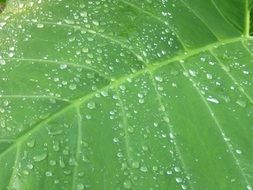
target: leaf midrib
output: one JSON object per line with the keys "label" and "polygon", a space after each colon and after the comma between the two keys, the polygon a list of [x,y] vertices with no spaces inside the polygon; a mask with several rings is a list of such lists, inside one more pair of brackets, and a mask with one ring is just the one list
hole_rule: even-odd
{"label": "leaf midrib", "polygon": [[112,89],[117,89],[119,85],[123,84],[129,80],[129,79],[133,79],[138,77],[139,76],[140,76],[146,72],[151,72],[151,73],[158,69],[171,63],[178,62],[176,61],[184,60],[193,56],[201,53],[207,51],[209,51],[222,46],[234,43],[241,41],[250,40],[252,40],[252,38],[243,36],[245,37],[241,37],[233,38],[222,41],[209,44],[203,47],[194,49],[190,51],[186,52],[182,55],[175,56],[170,59],[165,60],[161,62],[157,62],[151,63],[146,67],[142,69],[141,69],[135,73],[121,77],[116,80],[115,80],[108,85],[101,88],[95,91],[85,95],[72,101],[70,101],[71,103],[60,110],[47,117],[47,118],[39,122],[19,136],[16,139],[13,144],[12,144],[0,154],[0,158],[2,157],[15,147],[15,146],[24,141],[32,134],[39,130],[43,125],[47,123],[68,111],[76,106],[80,106],[80,104],[82,104],[91,99],[97,94],[105,90]]}

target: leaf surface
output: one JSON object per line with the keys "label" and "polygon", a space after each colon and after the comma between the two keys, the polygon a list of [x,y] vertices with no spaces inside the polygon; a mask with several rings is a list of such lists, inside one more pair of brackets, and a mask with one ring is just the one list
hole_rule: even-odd
{"label": "leaf surface", "polygon": [[125,0],[84,1],[80,0],[9,0],[6,8],[0,17],[0,174],[0,190],[55,189],[77,190],[88,189],[169,189],[210,190],[219,189],[252,190],[253,180],[253,85],[253,42],[249,34],[250,19],[249,8],[252,1],[242,0],[148,0],[143,1]]}

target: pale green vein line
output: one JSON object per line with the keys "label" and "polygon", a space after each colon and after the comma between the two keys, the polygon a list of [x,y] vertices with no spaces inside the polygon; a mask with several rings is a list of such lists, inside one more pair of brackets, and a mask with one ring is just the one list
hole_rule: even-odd
{"label": "pale green vein line", "polygon": [[204,18],[200,18],[202,17],[191,7],[183,0],[180,0],[180,2],[182,2],[184,6],[194,14],[206,27],[216,38],[219,42],[220,41],[219,37],[215,34],[214,30],[211,28],[210,27],[203,19]]}
{"label": "pale green vein line", "polygon": [[75,163],[73,171],[72,188],[73,190],[77,189],[76,184],[78,169],[79,162],[81,150],[82,136],[82,117],[80,111],[80,107],[78,106],[76,106],[77,119],[78,127],[77,132],[77,136],[76,141],[77,139],[76,148]]}
{"label": "pale green vein line", "polygon": [[32,62],[36,64],[37,63],[44,63],[60,65],[64,65],[72,67],[80,68],[84,68],[85,69],[90,70],[97,73],[98,74],[108,80],[110,80],[110,78],[109,78],[102,73],[100,72],[95,68],[85,65],[81,65],[68,62],[52,60],[37,59],[25,58],[2,58],[5,60],[12,60],[23,61],[27,61]]}
{"label": "pale green vein line", "polygon": [[[217,5],[214,0],[211,0],[211,2],[219,13],[224,20],[235,29],[241,33],[242,32],[239,28],[241,27],[239,27],[230,21],[224,14]],[[249,36],[244,36],[247,37]]]}
{"label": "pale green vein line", "polygon": [[21,136],[17,137],[16,141],[1,153],[0,154],[0,158],[15,147],[16,146],[18,142],[22,142],[26,140],[31,134],[37,132],[43,125],[60,116],[70,109],[74,106],[79,105],[87,101],[95,96],[96,94],[101,92],[101,91],[116,87],[117,86],[126,82],[130,79],[136,78],[149,71],[152,72],[162,67],[175,62],[178,61],[186,59],[190,57],[206,51],[212,49],[216,48],[223,45],[237,42],[243,40],[243,38],[235,38],[233,39],[228,40],[221,42],[219,42],[208,45],[201,48],[195,49],[183,55],[176,56],[162,62],[153,63],[149,64],[148,68],[144,68],[130,75],[120,77],[120,78],[96,91],[85,95],[84,96],[73,101],[67,106],[38,123],[28,130],[23,134]]}
{"label": "pale green vein line", "polygon": [[12,99],[53,99],[65,102],[70,102],[70,100],[68,99],[58,97],[54,96],[40,95],[1,95],[0,93],[0,100],[1,98]]}
{"label": "pale green vein line", "polygon": [[253,59],[253,52],[249,49],[248,45],[246,45],[244,40],[243,39],[242,44],[247,52],[252,56]]}
{"label": "pale green vein line", "polygon": [[143,61],[141,57],[131,48],[121,41],[114,38],[91,29],[89,29],[75,25],[60,23],[45,21],[41,21],[43,22],[39,22],[45,24],[58,26],[71,28],[74,29],[79,30],[83,30],[90,33],[91,34],[96,35],[100,37],[108,40],[115,43],[120,45],[122,47],[127,49],[139,59],[137,60],[139,60]]}
{"label": "pale green vein line", "polygon": [[249,4],[249,0],[245,0],[245,29],[244,34],[247,38],[250,34],[249,35],[250,32],[250,15]]}
{"label": "pale green vein line", "polygon": [[20,146],[18,145],[16,149],[16,156],[14,164],[12,168],[12,172],[10,178],[9,184],[8,185],[8,189],[16,189],[16,187],[12,185],[16,182],[14,181],[17,174],[18,167],[18,163],[20,154]]}
{"label": "pale green vein line", "polygon": [[130,167],[131,165],[132,157],[131,155],[129,141],[129,136],[127,128],[128,128],[128,123],[127,118],[126,114],[127,116],[124,106],[124,104],[121,98],[120,93],[119,93],[117,88],[115,88],[118,98],[119,106],[120,104],[120,109],[122,117],[123,126],[124,130],[124,134],[125,144],[127,157],[127,161]]}
{"label": "pale green vein line", "polygon": [[9,142],[7,143],[15,141],[15,139],[0,139],[0,143],[3,142]]}
{"label": "pale green vein line", "polygon": [[[246,184],[247,185],[249,186],[250,185],[248,180],[239,160],[236,156],[234,152],[233,145],[228,141],[224,140],[224,136],[226,136],[225,130],[224,132],[222,125],[219,122],[215,115],[215,114],[209,104],[205,98],[202,94],[200,89],[199,89],[197,84],[193,78],[194,77],[188,76],[187,77],[192,84],[192,85],[195,89],[199,95],[202,101],[206,107],[210,115],[214,121],[221,135],[221,137],[225,144],[228,149],[229,152],[232,156],[234,160],[236,165],[240,172]],[[185,66],[181,63],[179,63],[180,65],[184,70],[184,71],[188,73],[188,71]]]}
{"label": "pale green vein line", "polygon": [[[121,98],[120,94],[118,90],[118,86],[116,86],[115,89],[117,95],[121,113],[123,125],[124,133],[124,144],[126,149],[126,153],[127,161],[130,171],[132,167],[131,163],[133,160],[131,153],[130,146],[129,136],[128,129],[128,124],[127,115],[125,109],[123,100]],[[132,176],[130,172],[130,179],[132,183],[134,183],[134,179],[133,181]]]}
{"label": "pale green vein line", "polygon": [[229,75],[229,77],[238,88],[240,92],[244,94],[246,97],[251,103],[252,105],[253,103],[253,99],[251,97],[244,89],[237,80],[231,73],[227,71],[226,67],[222,62],[218,56],[211,50],[209,50],[209,51],[214,58],[216,59],[220,66],[226,74],[228,77]]}
{"label": "pale green vein line", "polygon": [[185,50],[187,50],[187,48],[183,41],[175,29],[168,24],[168,22],[159,17],[148,11],[143,9],[132,3],[128,2],[124,0],[120,0],[121,2],[134,8],[145,14],[150,16],[152,18],[160,22],[169,28],[176,36],[180,43],[184,49]]}
{"label": "pale green vein line", "polygon": [[[168,119],[165,119],[165,121],[169,129],[170,133],[175,134],[173,129],[170,123],[169,119],[169,115],[166,110],[166,108],[163,103],[161,94],[159,92],[157,89],[157,85],[154,79],[153,73],[151,72],[149,72],[150,77],[152,82],[152,84],[155,90],[157,98],[160,108],[161,111],[165,118],[168,118]],[[177,139],[175,138],[173,143],[175,148],[175,150],[178,156],[178,158],[181,163],[182,168],[184,171],[186,176],[190,176],[188,171],[187,170],[186,165],[181,152],[180,149],[177,144]],[[191,189],[194,189],[191,180],[187,180],[189,185]]]}

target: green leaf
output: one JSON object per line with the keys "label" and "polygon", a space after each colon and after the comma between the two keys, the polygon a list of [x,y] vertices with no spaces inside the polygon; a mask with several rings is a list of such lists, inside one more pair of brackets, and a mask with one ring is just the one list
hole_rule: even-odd
{"label": "green leaf", "polygon": [[253,63],[253,41],[249,35],[250,17],[249,9],[251,1],[242,0],[130,0],[9,0],[6,8],[0,18],[0,190],[44,190],[48,189],[75,190],[90,189],[94,190],[127,189],[146,189],[233,190],[253,190]]}

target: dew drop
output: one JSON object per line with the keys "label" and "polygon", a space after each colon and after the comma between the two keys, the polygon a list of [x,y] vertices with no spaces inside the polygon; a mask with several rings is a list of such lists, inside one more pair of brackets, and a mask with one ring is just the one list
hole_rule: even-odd
{"label": "dew drop", "polygon": [[0,59],[0,65],[5,65],[6,64],[5,60],[1,59],[1,56]]}
{"label": "dew drop", "polygon": [[240,99],[239,98],[236,102],[238,105],[244,108],[247,106],[246,102],[244,100]]}
{"label": "dew drop", "polygon": [[124,188],[127,189],[131,189],[132,188],[132,184],[130,180],[128,180],[128,179],[124,181]]}
{"label": "dew drop", "polygon": [[182,178],[177,177],[176,180],[177,183],[181,183],[182,182]]}
{"label": "dew drop", "polygon": [[155,80],[159,82],[162,82],[163,80],[163,78],[159,76],[155,76]]}
{"label": "dew drop", "polygon": [[119,139],[117,138],[113,138],[113,142],[116,143],[120,142],[119,141]]}
{"label": "dew drop", "polygon": [[105,97],[109,96],[108,95],[108,92],[106,91],[101,91],[101,95]]}
{"label": "dew drop", "polygon": [[82,11],[80,14],[81,17],[87,17],[87,15],[88,15],[86,11]]}
{"label": "dew drop", "polygon": [[77,86],[75,85],[77,84],[70,84],[69,87],[70,90],[75,90]]}
{"label": "dew drop", "polygon": [[39,162],[44,160],[45,158],[46,160],[47,154],[45,153],[41,153],[43,154],[37,155],[33,157],[34,161]]}
{"label": "dew drop", "polygon": [[77,190],[83,190],[84,189],[84,185],[80,183],[77,185]]}
{"label": "dew drop", "polygon": [[88,102],[87,107],[90,109],[94,109],[96,106],[94,102]]}
{"label": "dew drop", "polygon": [[141,166],[140,170],[143,172],[147,172],[148,170],[146,166]]}
{"label": "dew drop", "polygon": [[67,64],[61,64],[60,66],[60,70],[61,68],[62,70],[67,68]]}
{"label": "dew drop", "polygon": [[22,173],[27,176],[28,174],[29,176],[29,171],[27,170],[23,170]]}
{"label": "dew drop", "polygon": [[132,167],[136,169],[139,168],[140,164],[138,161],[134,161],[132,164]]}
{"label": "dew drop", "polygon": [[37,28],[43,28],[44,26],[44,24],[40,23],[38,23],[37,26]]}
{"label": "dew drop", "polygon": [[46,173],[45,171],[45,176],[50,177],[52,176],[52,172],[51,171],[47,171]]}
{"label": "dew drop", "polygon": [[216,99],[212,97],[208,97],[207,100],[207,101],[217,104],[219,104],[219,101]]}
{"label": "dew drop", "polygon": [[35,144],[35,140],[32,140],[26,143],[29,148],[33,148]]}
{"label": "dew drop", "polygon": [[83,47],[85,48],[82,48],[82,52],[84,53],[88,53],[89,49],[87,47]]}

